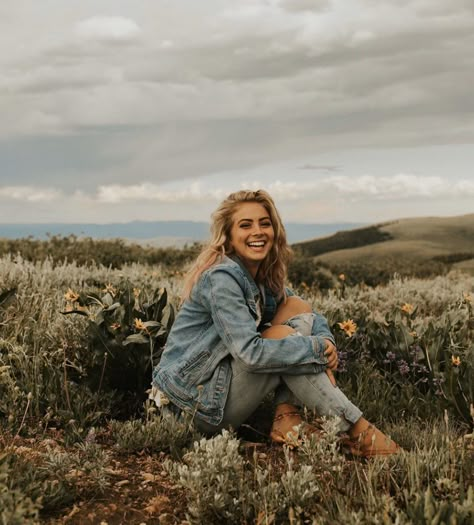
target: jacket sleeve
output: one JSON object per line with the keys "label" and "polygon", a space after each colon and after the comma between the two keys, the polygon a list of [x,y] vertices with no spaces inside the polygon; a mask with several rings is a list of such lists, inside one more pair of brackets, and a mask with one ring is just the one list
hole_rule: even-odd
{"label": "jacket sleeve", "polygon": [[263,339],[257,330],[255,320],[245,299],[245,293],[237,277],[225,267],[216,267],[202,276],[202,286],[200,286],[199,299],[210,313],[213,322],[227,347],[234,358],[240,360],[246,369],[256,373],[283,372],[292,367],[296,367],[290,373],[298,373],[298,366],[302,373],[308,373],[308,367],[303,365],[315,365],[314,371],[321,371],[321,365],[327,365],[327,359],[324,353],[326,345],[324,338],[318,335],[307,336],[295,335],[280,339]]}
{"label": "jacket sleeve", "polygon": [[[314,336],[319,336],[325,339],[330,340],[335,346],[335,340],[334,336],[330,330],[327,320],[323,315],[313,310],[314,317],[311,334]],[[290,288],[286,288],[286,292],[288,296],[295,296],[296,294]]]}

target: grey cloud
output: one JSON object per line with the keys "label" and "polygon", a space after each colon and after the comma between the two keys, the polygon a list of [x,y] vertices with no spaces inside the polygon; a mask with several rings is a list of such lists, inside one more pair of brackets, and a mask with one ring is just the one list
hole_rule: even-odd
{"label": "grey cloud", "polygon": [[341,166],[333,165],[329,166],[321,165],[306,164],[301,166],[298,169],[306,171],[314,171],[333,172],[337,172],[341,170]]}
{"label": "grey cloud", "polygon": [[217,46],[200,44],[189,48],[170,49],[166,52],[156,52],[154,61],[150,55],[129,68],[127,72],[129,80],[153,81],[160,83],[173,82],[194,84],[200,77],[218,82],[231,81],[237,84],[268,79],[284,79],[288,82],[300,75],[311,77],[318,73],[322,74],[328,88],[332,89],[331,81],[333,75],[337,75],[338,84],[353,89],[367,90],[372,88],[371,81],[376,80],[375,87],[382,84],[450,71],[457,74],[469,74],[473,59],[464,50],[474,45],[474,22],[468,21],[456,25],[425,30],[418,28],[404,31],[401,43],[400,34],[377,35],[372,39],[353,47],[345,37],[333,42],[328,49],[312,48],[297,42],[298,34],[297,30],[290,30],[271,36],[256,36],[226,41]]}
{"label": "grey cloud", "polygon": [[293,12],[307,11],[312,12],[324,11],[330,9],[332,3],[331,0],[280,0],[278,3],[279,6],[288,11]]}
{"label": "grey cloud", "polygon": [[112,151],[106,147],[111,137],[105,137],[101,134],[87,133],[89,134],[51,137],[32,137],[0,141],[0,161],[2,168],[0,175],[0,182],[6,185],[18,184],[23,185],[29,184],[33,179],[35,184],[42,184],[43,179],[57,187],[71,189],[81,186],[91,188],[95,187],[97,173],[103,173],[107,171],[114,171],[114,165],[118,170],[124,160],[119,149]]}
{"label": "grey cloud", "polygon": [[104,81],[103,74],[81,71],[80,66],[75,68],[65,68],[61,71],[53,70],[49,68],[35,70],[35,74],[29,74],[25,75],[20,73],[15,77],[11,78],[4,88],[7,92],[19,94],[23,93],[30,94],[48,94],[65,90],[79,90],[103,85]]}

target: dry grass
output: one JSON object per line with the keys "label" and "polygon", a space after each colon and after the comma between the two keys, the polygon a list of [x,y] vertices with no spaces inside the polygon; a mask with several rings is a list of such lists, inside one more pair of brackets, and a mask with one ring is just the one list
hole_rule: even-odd
{"label": "dry grass", "polygon": [[[388,233],[394,237],[390,240],[353,249],[343,249],[324,254],[317,258],[323,262],[342,263],[347,260],[354,262],[372,260],[380,258],[394,258],[401,257],[405,259],[426,260],[441,255],[464,252],[472,252],[474,248],[474,214],[457,217],[439,218],[403,219],[380,226],[380,230]],[[460,269],[471,267],[468,265],[456,266]],[[357,230],[353,230],[354,235],[357,235]]]}

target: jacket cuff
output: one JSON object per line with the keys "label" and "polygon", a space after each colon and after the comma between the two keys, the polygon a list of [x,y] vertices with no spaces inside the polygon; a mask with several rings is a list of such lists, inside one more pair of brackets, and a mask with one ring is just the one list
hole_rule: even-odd
{"label": "jacket cuff", "polygon": [[331,341],[333,345],[336,345],[336,343],[334,335],[330,332],[328,332],[327,336],[326,334],[318,337],[322,337],[324,340],[328,340]]}
{"label": "jacket cuff", "polygon": [[324,352],[326,348],[326,338],[321,336],[312,336],[313,348],[316,358],[316,363],[324,365],[327,365],[328,359]]}

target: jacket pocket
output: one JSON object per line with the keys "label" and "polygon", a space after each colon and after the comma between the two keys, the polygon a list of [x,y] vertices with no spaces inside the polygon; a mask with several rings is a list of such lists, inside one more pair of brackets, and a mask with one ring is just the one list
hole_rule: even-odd
{"label": "jacket pocket", "polygon": [[179,369],[178,373],[185,381],[186,385],[194,385],[201,378],[203,374],[203,370],[205,369],[208,362],[211,354],[209,350],[206,350],[201,352],[194,356],[190,359]]}

